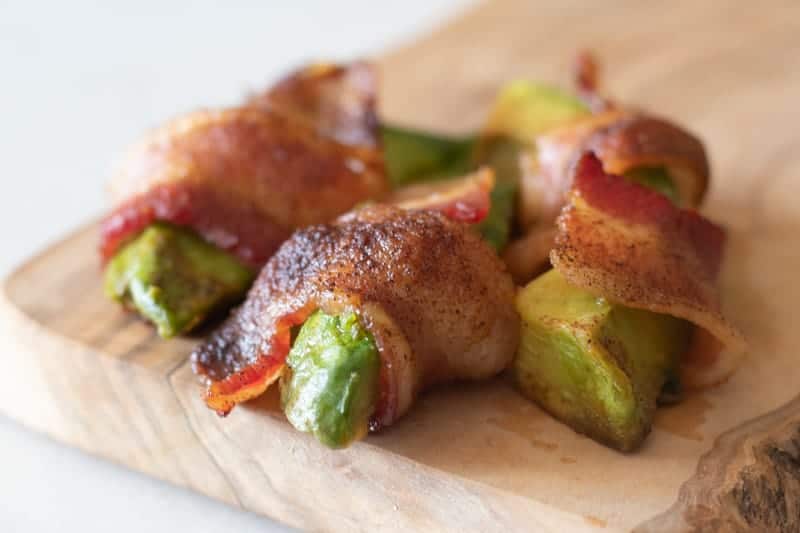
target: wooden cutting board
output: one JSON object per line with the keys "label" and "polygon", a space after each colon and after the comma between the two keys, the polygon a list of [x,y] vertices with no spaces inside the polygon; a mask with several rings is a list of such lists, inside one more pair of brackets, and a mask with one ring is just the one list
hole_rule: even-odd
{"label": "wooden cutting board", "polygon": [[576,434],[515,394],[502,378],[483,386],[454,386],[429,393],[398,425],[345,451],[329,451],[285,423],[273,395],[239,409],[223,421],[205,408],[185,358],[198,339],[160,341],[151,329],[102,298],[94,228],[83,228],[25,264],[4,282],[2,304],[0,409],[7,415],[58,440],[167,481],[301,528],[326,531],[425,530],[483,531],[596,530],[800,530],[800,311],[800,93],[800,2],[776,2],[533,2],[507,0],[483,4],[434,34],[383,58],[385,116],[398,122],[461,132],[478,126],[501,82],[520,77],[567,82],[574,51],[590,45],[607,66],[602,80],[611,95],[680,121],[706,140],[716,172],[706,212],[730,228],[730,243],[723,281],[728,313],[746,332],[753,347],[740,371],[725,384],[658,413],[653,433],[640,452],[623,456]]}

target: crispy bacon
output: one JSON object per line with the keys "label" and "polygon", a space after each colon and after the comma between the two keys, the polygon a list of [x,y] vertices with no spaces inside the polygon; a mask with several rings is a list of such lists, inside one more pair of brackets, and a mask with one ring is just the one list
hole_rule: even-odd
{"label": "crispy bacon", "polygon": [[494,172],[489,167],[484,167],[473,173],[462,178],[408,186],[395,191],[387,198],[386,202],[408,210],[420,210],[425,209],[439,211],[452,220],[468,223],[477,223],[481,221],[487,216],[491,206],[490,194],[495,184]]}
{"label": "crispy bacon", "polygon": [[373,205],[346,214],[332,224],[313,226],[295,233],[268,262],[243,306],[192,355],[195,371],[207,379],[206,403],[214,410],[226,414],[234,404],[261,393],[274,379],[286,356],[287,324],[298,324],[311,310],[319,308],[332,315],[345,309],[356,310],[375,339],[382,359],[380,398],[371,426],[373,430],[390,424],[408,410],[416,395],[428,385],[456,379],[482,379],[500,372],[512,358],[519,334],[518,319],[513,307],[514,285],[494,251],[466,226],[431,210],[404,210],[388,205]]}
{"label": "crispy bacon", "polygon": [[[231,373],[222,361],[197,359],[193,360],[194,373],[206,377],[206,387],[204,398],[207,405],[221,416],[227,416],[236,404],[244,402],[259,396],[273,383],[279,378],[284,368],[286,359],[291,347],[291,328],[302,324],[313,311],[313,307],[307,306],[276,318],[273,333],[267,340],[267,352],[256,357],[245,367]],[[230,340],[219,337],[217,342],[230,342]]]}
{"label": "crispy bacon", "polygon": [[[349,94],[351,85],[307,81],[301,84],[287,80],[277,85],[274,97],[279,103],[271,107],[252,105],[220,111],[199,111],[175,120],[153,133],[133,149],[120,167],[111,185],[117,208],[103,221],[101,251],[107,261],[122,244],[157,219],[193,228],[211,242],[238,255],[245,262],[259,268],[295,228],[330,220],[358,203],[381,196],[389,189],[374,127],[374,98],[362,98],[356,101],[365,108],[358,114],[353,99],[343,93],[340,99],[346,121],[333,122],[337,91]],[[314,103],[313,96],[326,100],[318,103],[321,113],[301,117],[290,106],[293,89],[297,91],[297,105]],[[360,64],[353,69],[337,68],[340,77],[360,79],[367,76],[368,66]],[[344,144],[336,139],[360,139],[359,144]],[[315,93],[311,87],[325,86]]]}
{"label": "crispy bacon", "polygon": [[354,62],[345,66],[326,63],[314,64],[291,73],[269,89],[249,99],[247,105],[261,109],[286,113],[314,125],[321,134],[335,139],[344,144],[375,147],[378,143],[378,119],[375,111],[378,80],[375,69],[368,62]]}
{"label": "crispy bacon", "polygon": [[[638,167],[666,167],[676,186],[683,205],[696,206],[702,201],[707,187],[710,171],[704,148],[699,140],[684,130],[666,121],[638,113],[616,109],[597,114],[536,138],[536,152],[523,154],[520,161],[521,175],[517,217],[524,236],[509,245],[517,252],[512,256],[517,262],[513,268],[520,274],[540,271],[543,265],[532,263],[537,259],[543,259],[542,254],[526,253],[524,249],[530,241],[540,247],[541,237],[550,228],[563,207],[572,184],[571,168],[577,158],[587,150],[595,152],[607,172],[621,174]],[[526,264],[519,262],[527,258],[533,262]],[[529,232],[537,235],[528,239]]]}
{"label": "crispy bacon", "polygon": [[[728,355],[740,354],[746,346],[742,334],[724,318],[721,311],[717,282],[725,240],[725,231],[692,210],[679,209],[663,196],[646,188],[605,172],[601,162],[593,153],[587,153],[576,162],[569,201],[559,218],[555,247],[550,256],[552,264],[570,283],[624,305],[672,315],[689,321],[711,333],[731,350]],[[730,362],[717,359],[706,366],[709,376],[713,374],[711,366],[731,367]],[[704,380],[699,376],[694,382],[701,385]]]}
{"label": "crispy bacon", "polygon": [[622,174],[637,167],[650,166],[666,167],[677,186],[681,200],[688,206],[698,206],[706,191],[710,171],[704,148],[699,140],[684,130],[666,121],[638,113],[615,110],[595,115],[536,138],[536,156],[526,155],[522,162],[520,218],[523,227],[553,222],[564,203],[572,182],[571,165],[587,150],[594,151],[601,160],[606,171],[616,174]]}
{"label": "crispy bacon", "polygon": [[581,151],[589,150],[594,152],[600,159],[606,172],[619,175],[638,167],[665,167],[677,188],[679,198],[684,206],[695,207],[700,205],[706,193],[710,172],[710,168],[702,142],[690,133],[667,121],[649,116],[634,114],[610,123],[592,134],[587,140]]}

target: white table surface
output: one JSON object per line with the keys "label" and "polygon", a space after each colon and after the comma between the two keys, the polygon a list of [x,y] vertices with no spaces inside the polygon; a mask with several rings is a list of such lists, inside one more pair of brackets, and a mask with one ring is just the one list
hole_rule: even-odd
{"label": "white table surface", "polygon": [[[407,40],[470,3],[465,0],[407,0],[403,2],[355,1],[270,0],[229,2],[103,1],[42,2],[0,0],[0,244],[0,274],[6,274],[13,266],[74,227],[98,215],[105,208],[103,186],[113,159],[146,129],[177,113],[199,107],[231,104],[293,66],[310,59],[345,59],[370,55]],[[0,417],[0,532],[154,532],[283,531],[284,527],[63,447]]]}

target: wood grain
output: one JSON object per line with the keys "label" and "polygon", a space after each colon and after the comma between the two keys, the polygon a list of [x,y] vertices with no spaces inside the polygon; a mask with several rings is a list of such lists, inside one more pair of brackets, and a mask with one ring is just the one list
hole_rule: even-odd
{"label": "wood grain", "polygon": [[695,475],[683,485],[677,502],[664,513],[637,528],[638,532],[699,531],[800,531],[800,426],[797,422],[797,415],[800,408],[800,395],[774,412],[742,425],[720,436],[711,451],[700,460]]}
{"label": "wood grain", "polygon": [[730,316],[744,329],[753,347],[742,369],[726,384],[659,413],[653,433],[639,454],[620,455],[570,431],[518,396],[501,378],[484,386],[453,386],[427,394],[400,424],[345,451],[331,452],[290,428],[277,409],[275,397],[267,397],[221,420],[203,406],[185,357],[198,339],[161,342],[151,329],[102,298],[94,228],[84,228],[25,264],[4,282],[0,312],[0,356],[5,375],[0,397],[1,412],[61,441],[151,475],[301,528],[325,531],[362,530],[628,530],[634,527],[734,531],[748,527],[790,531],[797,527],[798,473],[797,437],[800,426],[797,361],[800,333],[794,313],[800,297],[800,149],[800,4],[792,1],[763,3],[727,2],[532,2],[506,0],[483,4],[433,35],[384,57],[384,115],[399,122],[459,132],[477,126],[501,82],[520,76],[566,82],[573,51],[591,45],[607,66],[603,80],[610,94],[680,121],[706,140],[716,172],[706,212],[730,228],[730,244],[722,283]]}

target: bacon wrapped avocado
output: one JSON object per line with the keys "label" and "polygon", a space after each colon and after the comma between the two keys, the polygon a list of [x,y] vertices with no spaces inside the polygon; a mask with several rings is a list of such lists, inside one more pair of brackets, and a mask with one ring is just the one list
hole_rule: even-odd
{"label": "bacon wrapped avocado", "polygon": [[597,66],[589,54],[578,56],[575,94],[542,83],[520,80],[509,83],[501,89],[480,132],[472,136],[450,137],[385,125],[382,129],[389,175],[395,187],[445,180],[480,165],[492,167],[497,178],[490,214],[478,229],[503,257],[516,281],[522,285],[547,268],[555,230],[554,220],[563,206],[571,185],[569,167],[586,150],[594,151],[606,166],[606,170],[654,188],[684,206],[698,206],[707,188],[709,169],[703,146],[693,135],[669,122],[638,111],[624,108],[601,96],[598,91]]}
{"label": "bacon wrapped avocado", "polygon": [[[357,204],[381,196],[388,190],[374,109],[375,76],[368,64],[356,63],[346,67],[321,65],[300,70],[243,106],[219,111],[198,111],[181,117],[152,133],[129,153],[110,186],[117,206],[102,222],[101,252],[106,268],[107,295],[133,308],[156,325],[163,336],[177,335],[200,323],[211,312],[244,296],[250,280],[294,229],[330,220]],[[202,288],[202,297],[173,297],[185,288]],[[237,283],[220,283],[235,278]]]}
{"label": "bacon wrapped avocado", "polygon": [[548,267],[549,254],[555,233],[555,220],[564,205],[572,184],[572,165],[587,151],[594,152],[608,172],[655,189],[683,207],[699,207],[705,194],[710,172],[703,144],[691,133],[670,122],[641,111],[625,107],[602,96],[599,91],[598,66],[591,55],[585,52],[578,55],[575,74],[576,96],[583,100],[585,111],[559,123],[549,122],[550,127],[531,132],[518,158],[519,188],[516,210],[516,235],[502,255],[517,283],[524,284]]}
{"label": "bacon wrapped avocado", "polygon": [[[624,452],[637,448],[649,432],[658,400],[667,385],[673,397],[681,386],[696,387],[712,385],[731,373],[745,345],[739,332],[722,317],[716,283],[724,242],[724,231],[692,210],[680,210],[664,194],[605,172],[599,158],[588,152],[575,164],[568,202],[558,220],[558,229],[551,258],[555,268],[529,283],[516,297],[523,324],[520,347],[512,367],[512,375],[523,394],[578,431]],[[730,347],[728,351],[699,357],[689,348],[691,342],[710,333]]]}
{"label": "bacon wrapped avocado", "polygon": [[224,416],[237,404],[259,395],[281,376],[283,405],[288,418],[299,430],[312,432],[325,445],[339,448],[362,436],[368,428],[374,431],[392,424],[406,412],[421,391],[440,382],[489,378],[507,367],[516,349],[520,326],[513,306],[514,286],[497,254],[465,223],[449,217],[481,211],[463,206],[453,209],[458,199],[441,194],[426,206],[418,202],[406,202],[404,208],[387,205],[366,206],[325,225],[313,226],[295,233],[266,265],[243,306],[191,356],[195,371],[206,381],[205,400],[208,406]]}

